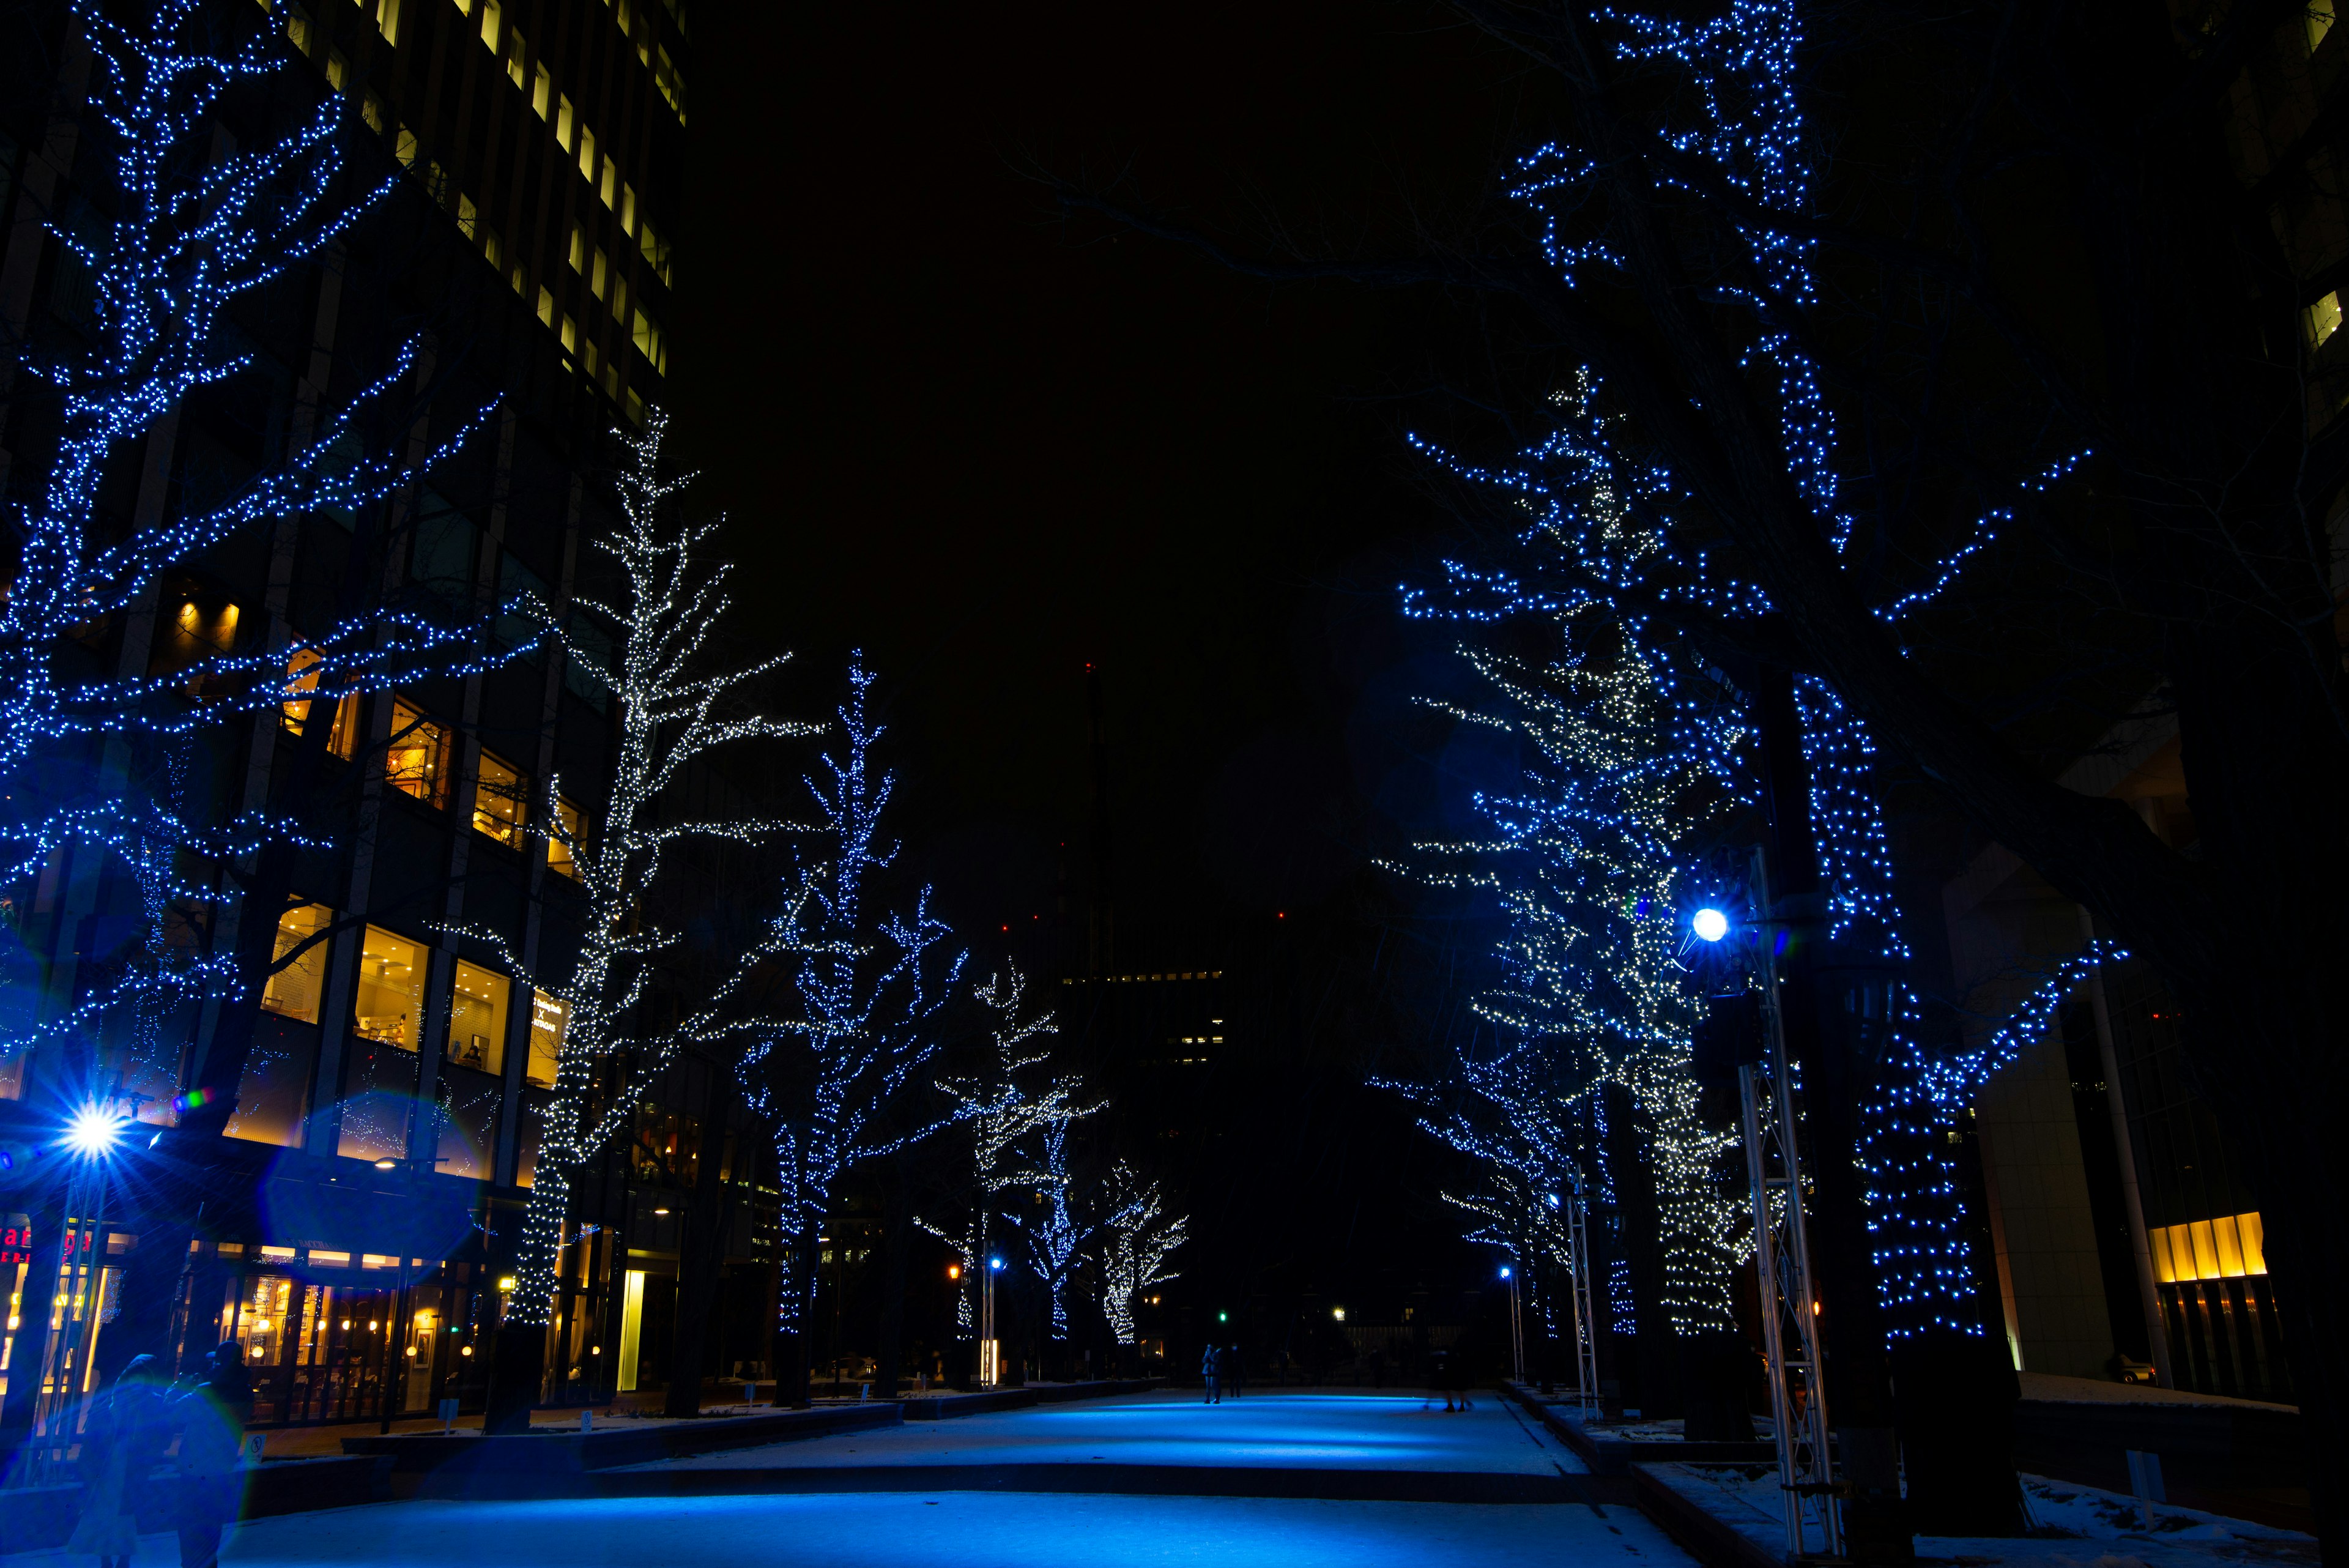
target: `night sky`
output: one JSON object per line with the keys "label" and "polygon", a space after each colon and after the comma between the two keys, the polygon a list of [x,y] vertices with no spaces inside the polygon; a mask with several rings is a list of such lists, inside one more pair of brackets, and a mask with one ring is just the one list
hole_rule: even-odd
{"label": "night sky", "polygon": [[[1367,858],[1447,815],[1445,769],[1391,721],[1442,650],[1398,618],[1395,584],[1433,559],[1439,530],[1401,446],[1422,386],[1459,327],[1459,301],[1343,284],[1275,284],[1237,276],[1181,246],[1061,215],[1036,171],[1093,182],[1248,248],[1282,227],[1310,247],[1362,254],[1407,244],[1410,221],[1453,222],[1485,201],[1522,114],[1514,61],[1438,11],[1382,5],[789,7],[737,4],[698,7],[678,435],[728,513],[756,624],[801,653],[809,708],[827,703],[846,649],[861,646],[883,678],[910,853],[973,940],[1024,928],[1020,953],[1049,968],[1067,950],[1048,934],[1063,854],[1081,884],[1092,806],[1084,669],[1099,664],[1106,706],[1119,968],[1237,964],[1299,992],[1255,1004],[1346,1036],[1290,1061],[1278,1094],[1319,1108],[1271,1140],[1289,1146],[1232,1175],[1221,1206],[1265,1223],[1361,1229],[1363,1205],[1406,1206],[1432,1248],[1458,1229],[1433,1202],[1432,1152],[1360,1077],[1399,1015],[1365,1001],[1366,976],[1400,974],[1385,920],[1406,904]],[[1349,1268],[1343,1235],[1317,1272]]]}

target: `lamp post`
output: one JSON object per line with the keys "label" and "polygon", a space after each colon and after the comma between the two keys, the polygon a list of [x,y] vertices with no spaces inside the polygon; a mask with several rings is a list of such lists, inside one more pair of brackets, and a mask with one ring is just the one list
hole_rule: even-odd
{"label": "lamp post", "polygon": [[65,1469],[62,1457],[71,1439],[77,1383],[88,1379],[87,1325],[95,1323],[102,1304],[97,1296],[103,1259],[91,1257],[102,1231],[112,1158],[129,1121],[117,1098],[109,1096],[89,1102],[73,1114],[58,1144],[71,1163],[61,1216],[54,1279],[65,1295],[51,1310],[59,1326],[45,1335],[34,1414],[34,1451],[28,1469],[35,1480],[55,1480]]}
{"label": "lamp post", "polygon": [[999,1384],[1000,1371],[1000,1353],[996,1333],[995,1312],[995,1276],[1006,1266],[1001,1256],[989,1256],[987,1260],[982,1286],[982,1313],[980,1344],[980,1383],[990,1389]]}
{"label": "lamp post", "polygon": [[1524,1348],[1519,1288],[1514,1267],[1505,1264],[1499,1270],[1500,1278],[1508,1285],[1511,1332],[1512,1335],[1514,1379],[1521,1384],[1525,1378]]}

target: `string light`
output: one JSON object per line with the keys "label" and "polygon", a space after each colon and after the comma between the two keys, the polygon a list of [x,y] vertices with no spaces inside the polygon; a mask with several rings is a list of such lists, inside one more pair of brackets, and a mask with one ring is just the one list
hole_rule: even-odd
{"label": "string light", "polygon": [[1181,1277],[1163,1265],[1187,1239],[1187,1218],[1167,1214],[1162,1189],[1154,1179],[1144,1180],[1128,1160],[1121,1158],[1112,1165],[1106,1182],[1100,1259],[1102,1311],[1117,1344],[1131,1346],[1139,1341],[1133,1310],[1140,1292]]}
{"label": "string light", "polygon": [[[100,486],[126,451],[152,439],[191,396],[251,370],[254,357],[233,348],[232,308],[343,239],[390,185],[344,194],[343,100],[330,97],[292,131],[225,150],[212,123],[224,93],[287,67],[289,58],[265,36],[228,56],[212,51],[212,26],[196,0],[160,0],[135,30],[115,23],[94,0],[74,0],[70,9],[92,53],[88,99],[109,134],[116,202],[102,240],[51,225],[49,234],[88,272],[88,313],[78,330],[29,351],[26,367],[58,392],[55,456],[40,481],[5,508],[21,546],[0,614],[0,876],[19,882],[69,848],[95,849],[126,867],[138,888],[141,938],[115,955],[90,955],[77,1004],[0,1045],[13,1052],[46,1039],[88,1035],[115,1009],[129,1015],[129,1073],[167,1085],[178,1074],[163,1025],[192,1004],[235,994],[240,979],[230,953],[206,954],[177,910],[210,905],[219,894],[181,876],[181,866],[239,861],[270,842],[326,848],[279,815],[248,810],[223,823],[191,819],[186,783],[191,735],[290,701],[284,649],[223,649],[155,677],[88,679],[67,654],[77,632],[151,605],[166,576],[234,537],[319,510],[371,506],[409,487],[481,430],[487,410],[464,420],[419,462],[366,456],[359,426],[413,389],[420,358],[415,339],[400,347],[388,371],[325,414],[308,442],[212,505],[182,504],[123,529],[100,509]],[[353,694],[483,670],[528,649],[484,654],[486,619],[453,628],[386,607],[347,620],[323,639],[308,682]],[[514,600],[497,611],[543,620],[543,608]],[[86,742],[111,736],[100,757]]]}
{"label": "string light", "polygon": [[553,1088],[543,1113],[539,1157],[524,1215],[507,1322],[534,1327],[551,1321],[573,1175],[609,1146],[671,1063],[688,1046],[765,1038],[773,1022],[743,1001],[754,977],[773,961],[798,952],[804,907],[816,894],[806,879],[787,893],[784,909],[680,1019],[647,1028],[659,1011],[643,1005],[657,966],[679,943],[682,934],[649,917],[646,892],[659,885],[669,852],[689,841],[759,845],[792,825],[744,816],[678,821],[664,800],[701,758],[740,741],[814,733],[816,726],[735,712],[745,692],[782,666],[787,653],[737,670],[707,670],[706,647],[729,618],[728,563],[701,559],[719,524],[683,518],[677,504],[692,476],[665,474],[659,466],[667,415],[653,408],[640,437],[616,431],[630,460],[616,479],[621,514],[612,533],[594,543],[618,562],[627,596],[616,607],[583,600],[623,628],[616,669],[571,654],[616,700],[620,722],[616,763],[601,830],[592,836],[564,819],[559,777],[547,780],[537,833],[566,850],[584,895],[581,950],[570,974],[558,981],[533,980],[493,933],[468,932],[501,954],[519,983],[537,985],[567,1009]]}
{"label": "string light", "polygon": [[992,1056],[988,1071],[978,1077],[940,1079],[936,1086],[956,1104],[952,1117],[970,1127],[973,1200],[960,1231],[954,1234],[918,1216],[916,1222],[956,1249],[965,1266],[965,1289],[957,1297],[957,1322],[967,1330],[974,1324],[973,1298],[980,1260],[990,1256],[996,1214],[1006,1195],[1017,1191],[1044,1191],[1055,1187],[1054,1177],[1023,1158],[1019,1146],[1032,1136],[1047,1134],[1102,1109],[1102,1102],[1082,1103],[1082,1081],[1071,1075],[1049,1076],[1031,1087],[1026,1081],[1051,1062],[1049,1049],[1030,1046],[1058,1035],[1057,1015],[1049,1011],[1022,1014],[1026,981],[1016,966],[1010,965],[973,991],[975,998],[997,1015],[991,1033]]}
{"label": "string light", "polygon": [[895,773],[873,766],[872,752],[885,731],[869,717],[868,696],[875,679],[856,652],[850,659],[848,695],[838,711],[841,742],[803,781],[819,814],[813,830],[795,836],[799,862],[785,903],[794,918],[770,950],[788,953],[797,1009],[752,1038],[734,1064],[748,1106],[771,1134],[776,1158],[782,1287],[779,1293],[779,1327],[798,1332],[813,1286],[805,1242],[835,1203],[843,1178],[856,1167],[930,1135],[943,1120],[892,1133],[885,1116],[902,1103],[904,1087],[936,1056],[937,1017],[960,978],[967,955],[943,950],[951,931],[928,909],[929,888],[918,889],[910,910],[878,910],[870,886],[895,860],[897,846],[883,837],[880,824],[895,787]]}
{"label": "string light", "polygon": [[[1527,617],[1616,639],[1609,658],[1526,666],[1469,646],[1463,653],[1501,692],[1497,713],[1437,703],[1461,722],[1494,725],[1535,744],[1523,793],[1475,803],[1500,832],[1491,842],[1421,846],[1410,871],[1438,884],[1489,889],[1509,920],[1497,957],[1506,979],[1475,1004],[1503,1033],[1500,1062],[1547,1041],[1529,1092],[1463,1058],[1464,1099],[1419,1091],[1439,1112],[1423,1125],[1484,1162],[1493,1190],[1463,1199],[1509,1238],[1531,1232],[1519,1218],[1532,1155],[1482,1130],[1486,1113],[1522,1121],[1543,1097],[1584,1096],[1593,1126],[1605,1126],[1599,1082],[1622,1083],[1639,1114],[1663,1206],[1676,1327],[1708,1317],[1720,1212],[1705,1197],[1717,1145],[1697,1124],[1684,1065],[1690,1007],[1669,955],[1671,872],[1705,815],[1684,808],[1701,784],[1725,807],[1756,799],[1740,700],[1676,630],[1673,610],[1689,607],[1736,623],[1774,608],[1723,547],[1719,529],[1588,368],[1554,392],[1555,425],[1502,462],[1475,462],[1415,434],[1410,447],[1515,525],[1511,543],[1488,562],[1444,561],[1439,582],[1402,587],[1402,613],[1477,628]],[[1898,582],[1852,548],[1857,524],[1840,499],[1836,421],[1790,325],[1815,301],[1814,244],[1775,217],[1809,213],[1814,152],[1796,86],[1803,35],[1796,0],[1735,0],[1704,21],[1602,9],[1619,59],[1673,78],[1652,157],[1630,175],[1620,155],[1557,140],[1523,157],[1506,188],[1537,219],[1543,255],[1565,284],[1621,275],[1626,254],[1608,227],[1627,180],[1645,177],[1700,202],[1734,202],[1727,224],[1744,263],[1702,283],[1723,322],[1745,321],[1743,363],[1777,431],[1785,475],[1880,621],[1905,628],[1992,547],[2020,508],[2073,475],[2089,453],[2065,453],[1987,503],[1945,547],[1910,551],[1915,566]],[[1881,977],[1857,989],[1875,1064],[1859,1111],[1868,1221],[1890,1332],[1980,1327],[1961,1190],[1942,1132],[1986,1073],[2036,1031],[2078,975],[2072,965],[1985,1047],[1951,1061],[1927,1049],[1907,963],[1871,736],[1826,685],[1806,678],[1796,691],[1832,941]],[[1599,1186],[1613,1198],[1602,1135]]]}

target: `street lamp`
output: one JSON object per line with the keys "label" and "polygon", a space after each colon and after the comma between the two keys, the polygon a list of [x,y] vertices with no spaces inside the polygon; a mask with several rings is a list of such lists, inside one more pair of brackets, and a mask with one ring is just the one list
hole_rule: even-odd
{"label": "street lamp", "polygon": [[40,1376],[36,1387],[34,1430],[55,1440],[36,1446],[30,1468],[35,1479],[47,1479],[52,1465],[63,1460],[73,1418],[76,1372],[87,1375],[86,1336],[102,1311],[97,1296],[103,1275],[103,1259],[92,1257],[107,1208],[111,1161],[130,1122],[119,1098],[110,1096],[84,1104],[70,1115],[57,1142],[70,1158],[53,1282],[67,1296],[57,1315],[57,1328],[45,1337]]}
{"label": "street lamp", "polygon": [[989,1256],[983,1282],[980,1350],[980,1382],[990,1389],[999,1384],[1000,1372],[999,1348],[995,1327],[995,1277],[1004,1267],[1004,1260],[999,1256]]}

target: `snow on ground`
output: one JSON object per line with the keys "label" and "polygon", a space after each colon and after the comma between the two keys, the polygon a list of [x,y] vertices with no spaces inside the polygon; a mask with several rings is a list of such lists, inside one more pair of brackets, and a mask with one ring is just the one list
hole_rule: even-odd
{"label": "snow on ground", "polygon": [[[1919,1559],[1986,1568],[2216,1568],[2219,1564],[2253,1563],[2314,1565],[2318,1559],[2313,1537],[2171,1505],[2153,1504],[2154,1528],[2147,1531],[2137,1502],[2127,1495],[2026,1474],[2023,1480],[2037,1532],[2028,1538],[1918,1538]],[[1660,1466],[1674,1488],[1775,1554],[1785,1548],[1777,1473],[1774,1466]]]}
{"label": "snow on ground", "polygon": [[1450,1413],[1416,1397],[1266,1392],[1208,1407],[1196,1393],[1172,1392],[1130,1399],[1022,1409],[863,1431],[634,1467],[638,1469],[1002,1463],[1111,1463],[1328,1469],[1396,1469],[1537,1474],[1586,1469],[1561,1444],[1515,1416],[1499,1397],[1480,1397],[1469,1411]]}
{"label": "snow on ground", "polygon": [[[829,1568],[1139,1568],[1180,1564],[1194,1568],[1500,1568],[1569,1563],[1597,1568],[1687,1568],[1692,1561],[1632,1509],[1554,1505],[1469,1505],[944,1492],[518,1502],[412,1502],[281,1517],[242,1525],[222,1554],[223,1568],[446,1568],[451,1562],[593,1568],[720,1562],[740,1568],[815,1563]],[[177,1562],[172,1537],[143,1537],[136,1563],[159,1566]],[[0,1557],[11,1568],[66,1568],[68,1560],[54,1552]]]}

